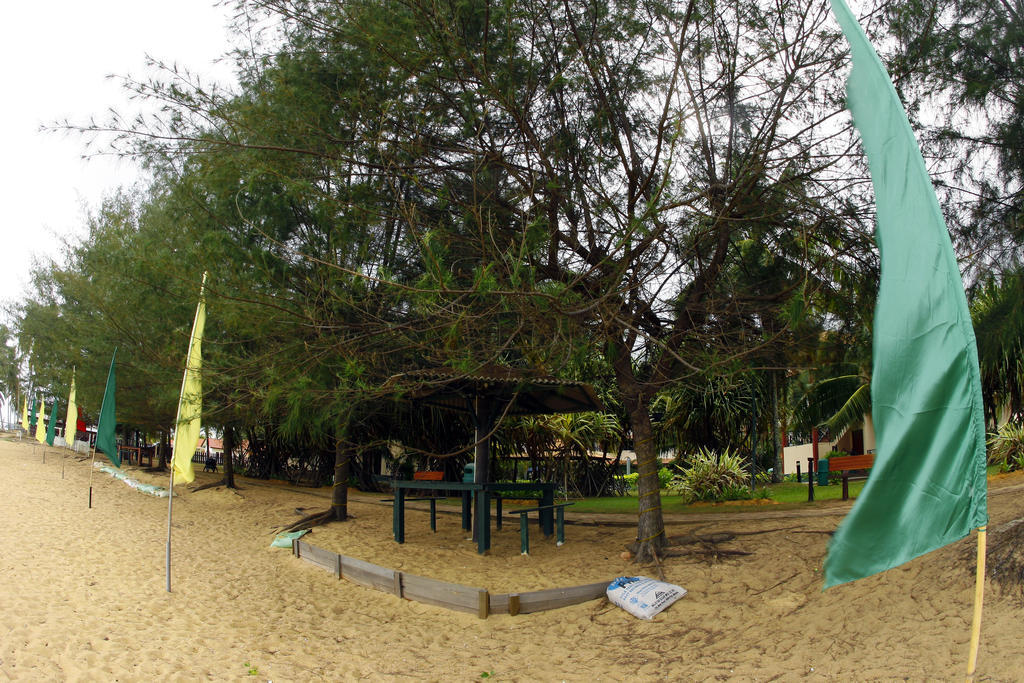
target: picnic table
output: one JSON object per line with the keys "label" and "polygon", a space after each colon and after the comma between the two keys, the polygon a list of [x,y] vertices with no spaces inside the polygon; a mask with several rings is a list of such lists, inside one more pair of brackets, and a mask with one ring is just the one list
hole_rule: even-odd
{"label": "picnic table", "polygon": [[140,468],[144,457],[148,460],[148,466],[152,468],[153,460],[153,449],[127,446],[119,446],[118,451],[119,458],[129,464],[137,464]]}
{"label": "picnic table", "polygon": [[394,493],[393,504],[393,531],[396,542],[405,543],[405,504],[407,491],[426,490],[456,492],[462,497],[462,529],[472,531],[473,506],[475,507],[478,522],[476,539],[478,552],[484,555],[490,548],[490,511],[491,499],[497,494],[507,498],[512,494],[524,494],[523,497],[536,497],[530,494],[540,494],[540,517],[540,524],[545,536],[551,536],[554,532],[554,514],[553,509],[555,484],[549,483],[488,483],[411,480],[392,480],[390,484]]}

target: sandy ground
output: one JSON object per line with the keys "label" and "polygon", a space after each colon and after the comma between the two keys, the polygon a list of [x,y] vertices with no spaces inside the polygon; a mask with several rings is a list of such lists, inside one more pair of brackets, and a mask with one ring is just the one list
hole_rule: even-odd
{"label": "sandy ground", "polygon": [[[94,476],[93,509],[88,509],[89,463],[69,456],[62,467],[60,453],[19,442],[0,441],[0,680],[150,681],[239,680],[307,681],[326,680],[546,681],[641,680],[948,680],[964,678],[973,591],[972,537],[881,575],[821,592],[821,568],[828,536],[846,509],[840,506],[810,515],[739,513],[670,518],[671,535],[731,531],[740,535],[722,547],[752,554],[717,559],[691,554],[666,560],[665,577],[690,593],[652,621],[640,621],[602,599],[546,613],[478,619],[359,587],[269,546],[276,526],[326,505],[328,492],[241,480],[242,490],[184,491],[174,502],[171,593],[165,592],[166,499],[147,496],[104,474]],[[531,537],[533,554],[520,557],[516,522],[495,533],[490,556],[478,557],[455,516],[440,516],[438,534],[430,534],[426,511],[407,512],[407,542],[400,547],[391,539],[390,508],[361,495],[350,506],[354,520],[317,529],[305,538],[316,545],[393,568],[501,592],[575,585],[652,572],[619,557],[634,531],[628,526],[571,524],[563,547]],[[989,582],[978,671],[980,680],[1024,681],[1024,626],[1019,595],[1002,594]],[[1024,516],[1024,477],[1010,477],[991,482],[990,509],[993,527]],[[166,485],[166,479],[128,468],[139,480]],[[199,473],[197,484],[214,476]]]}

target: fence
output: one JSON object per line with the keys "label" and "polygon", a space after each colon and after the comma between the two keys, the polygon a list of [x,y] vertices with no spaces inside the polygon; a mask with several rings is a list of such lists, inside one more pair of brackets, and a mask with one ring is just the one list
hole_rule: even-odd
{"label": "fence", "polygon": [[486,589],[450,583],[386,568],[319,548],[296,538],[291,546],[295,556],[352,582],[403,598],[452,610],[476,614],[484,620],[491,614],[506,614],[515,615],[554,609],[577,604],[605,596],[608,582],[522,593],[492,594]]}
{"label": "fence", "polygon": [[[191,460],[194,463],[200,463],[205,464],[207,459],[207,452],[203,449],[196,449]],[[211,452],[211,456],[216,459],[218,466],[223,465],[223,457],[222,453]]]}

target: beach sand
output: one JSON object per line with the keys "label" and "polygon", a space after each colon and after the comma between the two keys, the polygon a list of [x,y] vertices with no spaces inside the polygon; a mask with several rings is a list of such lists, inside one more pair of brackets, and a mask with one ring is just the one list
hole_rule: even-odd
{"label": "beach sand", "polygon": [[[60,451],[22,442],[0,441],[0,680],[142,681],[249,680],[297,681],[338,680],[534,681],[659,680],[963,680],[973,599],[973,536],[883,574],[822,592],[821,568],[829,535],[848,508],[842,504],[809,514],[740,512],[669,518],[669,534],[732,532],[740,535],[720,547],[752,554],[714,559],[694,554],[669,558],[663,566],[666,579],[687,589],[688,594],[652,621],[641,621],[602,599],[548,612],[514,616],[494,615],[485,620],[377,592],[343,580],[269,545],[278,526],[327,506],[329,491],[239,479],[242,490],[175,491],[172,537],[172,593],[165,590],[167,499],[148,496],[97,470],[93,482],[93,508],[88,510],[89,461],[68,456],[62,467]],[[390,506],[353,492],[350,521],[317,528],[304,538],[320,547],[396,569],[497,592],[526,591],[604,581],[623,575],[657,575],[654,568],[637,566],[619,556],[636,531],[629,516],[602,519],[619,525],[571,524],[562,548],[531,533],[531,556],[520,556],[517,522],[494,534],[491,555],[479,556],[454,515],[441,515],[432,535],[425,507],[407,511],[405,545],[393,542]],[[979,680],[1024,681],[1024,628],[1021,595],[1001,592],[989,580],[978,670]],[[1024,516],[1024,476],[1006,476],[992,482],[989,504],[992,528]],[[140,481],[166,486],[166,478],[126,467]],[[570,521],[593,522],[595,517],[568,514]],[[215,475],[197,472],[197,484],[214,480]]]}

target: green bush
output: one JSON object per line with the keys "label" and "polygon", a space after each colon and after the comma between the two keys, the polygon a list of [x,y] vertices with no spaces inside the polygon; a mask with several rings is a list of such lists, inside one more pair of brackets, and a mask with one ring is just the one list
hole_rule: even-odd
{"label": "green bush", "polygon": [[988,464],[997,465],[1004,472],[1024,469],[1024,426],[1008,422],[1001,427],[995,434],[991,434],[987,442],[988,448]]}
{"label": "green bush", "polygon": [[662,467],[658,470],[659,488],[666,488],[672,480],[674,476],[673,472],[666,467]]}
{"label": "green bush", "polygon": [[[673,476],[672,472],[667,467],[663,467],[658,470],[659,488],[666,488],[672,480]],[[622,475],[622,478],[629,487],[633,489],[637,488],[639,475],[637,472],[633,472],[627,475]]]}
{"label": "green bush", "polygon": [[744,466],[743,457],[728,450],[718,455],[711,451],[702,448],[690,458],[689,465],[673,478],[669,487],[672,492],[677,493],[687,502],[702,501],[719,501],[743,499],[749,499],[753,497],[749,487],[750,476]]}

